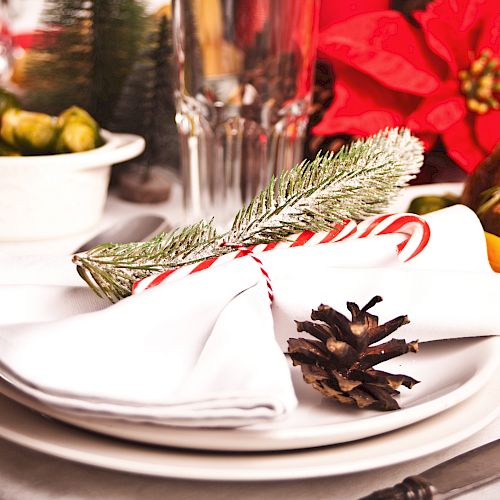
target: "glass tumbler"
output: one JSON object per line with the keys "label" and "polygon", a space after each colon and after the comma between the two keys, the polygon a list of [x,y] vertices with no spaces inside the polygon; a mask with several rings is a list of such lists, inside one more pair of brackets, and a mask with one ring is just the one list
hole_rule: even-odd
{"label": "glass tumbler", "polygon": [[319,0],[174,0],[173,33],[177,77],[176,104],[176,118],[181,150],[181,166],[185,208],[188,221],[213,217],[220,226],[231,221],[237,210],[267,184],[272,175],[290,168],[302,160],[313,74],[313,66],[317,41]]}

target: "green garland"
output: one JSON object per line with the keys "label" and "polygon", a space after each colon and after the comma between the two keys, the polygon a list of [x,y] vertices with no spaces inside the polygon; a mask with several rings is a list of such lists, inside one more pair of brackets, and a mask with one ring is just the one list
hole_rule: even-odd
{"label": "green garland", "polygon": [[213,221],[204,221],[160,235],[146,242],[125,244],[105,244],[73,257],[78,273],[97,294],[114,302],[129,295],[134,282],[155,273],[218,256],[231,251],[234,244],[252,245],[286,239],[289,235],[306,230],[319,231],[330,230],[335,223],[348,219],[360,220],[383,211],[394,197],[418,172],[423,162],[423,145],[405,129],[387,129],[369,138],[357,140],[337,153],[320,154],[312,161],[305,161],[274,179],[246,206],[239,211],[229,231],[219,234]]}

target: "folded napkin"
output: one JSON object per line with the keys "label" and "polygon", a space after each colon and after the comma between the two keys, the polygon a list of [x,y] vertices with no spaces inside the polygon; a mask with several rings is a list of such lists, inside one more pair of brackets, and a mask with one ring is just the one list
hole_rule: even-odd
{"label": "folded napkin", "polygon": [[105,299],[101,299],[86,286],[76,271],[75,266],[68,255],[41,256],[37,255],[16,255],[0,253],[0,302],[2,309],[1,324],[15,323],[20,321],[27,322],[49,321],[59,319],[80,313],[94,311],[109,306],[109,302]]}
{"label": "folded napkin", "polygon": [[68,255],[64,254],[56,255],[14,255],[11,253],[0,253],[0,268],[2,272],[0,279],[0,283],[5,284],[54,285],[69,286],[74,286],[79,287],[83,282],[75,270],[75,267]]}
{"label": "folded napkin", "polygon": [[53,321],[4,325],[0,327],[0,375],[13,386],[30,397],[68,413],[185,426],[240,426],[284,415],[297,405],[287,360],[283,355],[286,339],[296,334],[293,319],[304,320],[321,301],[341,310],[347,300],[363,303],[378,293],[385,298],[374,311],[384,321],[401,314],[408,314],[412,322],[397,333],[399,337],[424,340],[499,334],[500,327],[497,309],[500,297],[500,277],[489,269],[482,229],[475,215],[466,207],[456,206],[427,216],[432,238],[426,248],[411,261],[403,264],[397,258],[397,247],[405,238],[400,234],[389,234],[310,247],[273,250],[259,256],[270,277],[274,291],[274,304],[270,310],[265,281],[258,265],[250,255],[158,286],[101,310]]}

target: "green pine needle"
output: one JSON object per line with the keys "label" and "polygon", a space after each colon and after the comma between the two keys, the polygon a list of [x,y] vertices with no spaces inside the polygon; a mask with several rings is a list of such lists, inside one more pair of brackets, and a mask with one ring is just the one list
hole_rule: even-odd
{"label": "green pine needle", "polygon": [[[329,230],[334,223],[347,219],[361,220],[382,211],[395,194],[419,171],[422,161],[422,148],[418,140],[411,136],[409,131],[394,129],[382,132],[366,140],[359,140],[342,149],[336,154],[330,153],[319,155],[311,162],[304,162],[297,167],[283,173],[245,207],[237,215],[228,238],[230,242],[253,244],[267,242],[283,230],[287,233],[308,230],[317,231]],[[276,186],[278,195],[274,196]]]}
{"label": "green pine needle", "polygon": [[130,294],[134,282],[155,273],[196,262],[232,251],[231,246],[223,246],[222,243],[251,245],[286,239],[289,235],[306,230],[319,231],[330,230],[335,223],[348,219],[361,220],[384,211],[395,196],[418,172],[423,162],[423,145],[405,129],[387,129],[369,138],[357,140],[337,153],[320,154],[312,161],[305,161],[274,179],[246,206],[239,211],[230,230],[219,235],[212,222],[203,221],[168,233],[162,233],[148,242],[124,244],[105,244],[73,257],[80,275],[96,293],[107,297],[114,302]]}

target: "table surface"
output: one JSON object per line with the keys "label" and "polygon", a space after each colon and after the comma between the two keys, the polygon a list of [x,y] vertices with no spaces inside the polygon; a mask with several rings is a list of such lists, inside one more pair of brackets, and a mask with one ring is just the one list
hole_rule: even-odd
{"label": "table surface", "polygon": [[[413,475],[454,456],[500,437],[500,418],[483,430],[457,445],[424,458],[381,469],[348,475],[296,481],[266,482],[213,482],[180,480],[136,475],[97,468],[65,461],[0,440],[0,499],[5,500],[50,500],[55,499],[88,500],[92,499],[123,500],[141,499],[146,500],[167,499],[191,500],[202,498],[206,500],[243,500],[285,498],[289,500],[343,500],[356,499],[374,490],[393,485],[408,476]],[[468,499],[497,500],[500,496],[500,482],[487,489],[474,491],[459,498]]]}
{"label": "table surface", "polygon": [[[410,475],[414,475],[447,459],[491,441],[500,438],[500,417],[483,430],[457,445],[425,457],[395,466],[359,473],[340,476],[296,481],[254,482],[219,482],[193,481],[143,476],[108,470],[66,461],[40,453],[0,439],[0,496],[1,500],[90,499],[140,499],[149,500],[170,498],[181,499],[261,499],[285,497],[290,500],[355,499],[374,490],[390,486]],[[180,209],[180,190],[174,186],[171,199],[165,203],[153,205],[137,205],[120,200],[112,194],[108,199],[103,218],[97,227],[80,234],[52,241],[24,243],[0,243],[0,254],[27,255],[35,254],[54,255],[66,255],[98,231],[110,225],[113,221],[140,213],[158,213],[168,218],[173,225],[183,223],[183,216]],[[500,498],[500,482],[482,490],[476,490],[459,498],[491,500]]]}

